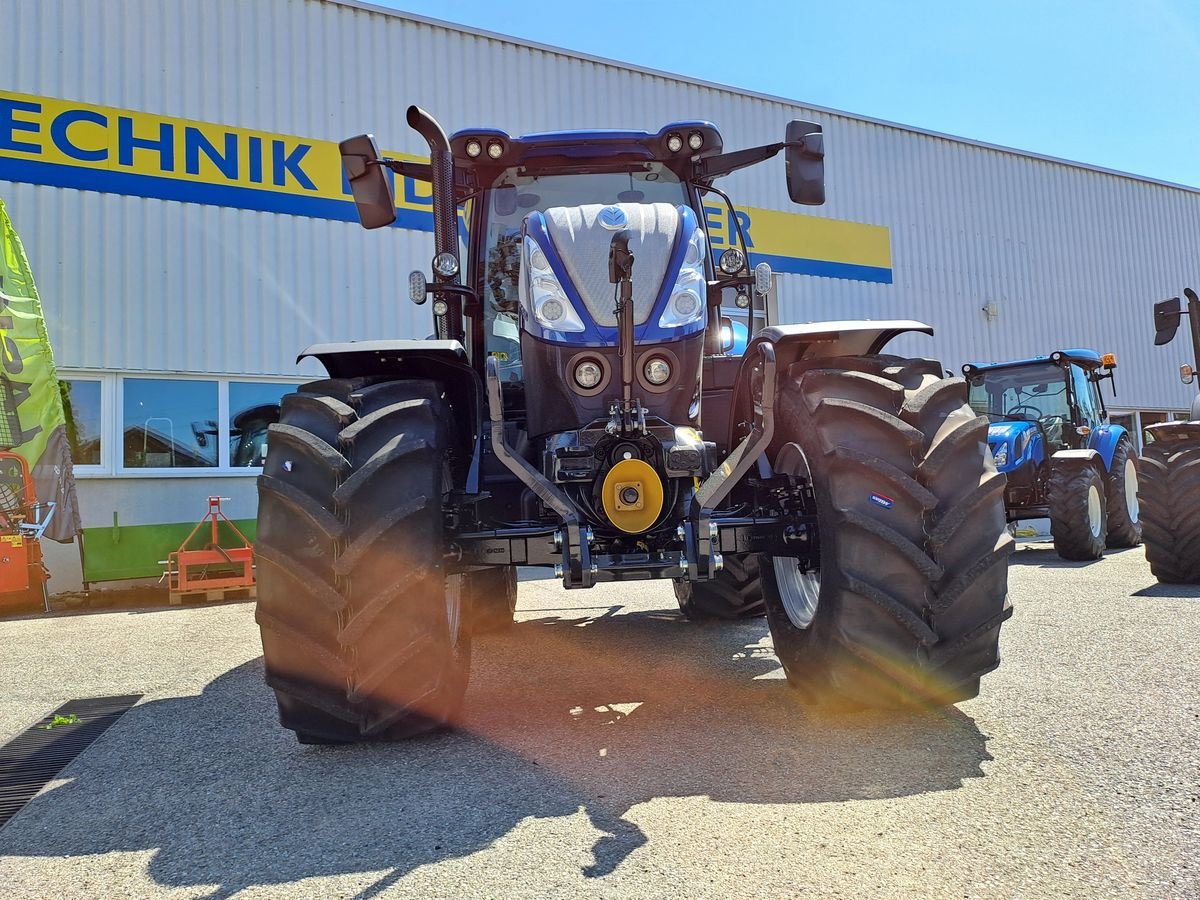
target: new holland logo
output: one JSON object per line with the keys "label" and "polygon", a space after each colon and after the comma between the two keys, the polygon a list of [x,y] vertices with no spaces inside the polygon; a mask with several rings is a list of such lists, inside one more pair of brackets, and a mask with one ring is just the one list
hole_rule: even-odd
{"label": "new holland logo", "polygon": [[617,231],[628,227],[628,220],[624,211],[617,206],[606,206],[599,211],[597,219],[598,223],[606,230]]}

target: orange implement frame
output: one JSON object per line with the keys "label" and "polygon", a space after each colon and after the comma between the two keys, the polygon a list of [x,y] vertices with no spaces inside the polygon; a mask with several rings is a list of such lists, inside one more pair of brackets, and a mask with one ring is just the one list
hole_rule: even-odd
{"label": "orange implement frame", "polygon": [[[255,583],[253,546],[233,523],[221,511],[221,497],[208,497],[209,511],[195,527],[178,550],[168,555],[166,575],[168,579],[171,603],[180,603],[185,596],[203,595],[208,599],[219,599],[241,592],[253,597]],[[240,540],[242,546],[224,547],[220,545],[220,525],[223,521]],[[188,549],[190,545],[206,524],[210,526],[209,540],[203,549]]]}

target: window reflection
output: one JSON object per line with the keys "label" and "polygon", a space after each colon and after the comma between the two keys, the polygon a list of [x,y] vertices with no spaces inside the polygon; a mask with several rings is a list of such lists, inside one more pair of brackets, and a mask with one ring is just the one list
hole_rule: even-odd
{"label": "window reflection", "polygon": [[123,382],[123,463],[126,468],[173,468],[214,467],[218,465],[218,387],[215,381],[127,378]]}
{"label": "window reflection", "polygon": [[283,395],[294,391],[294,385],[273,383],[230,382],[229,387],[229,434],[231,467],[261,467],[264,463],[267,446],[267,430],[269,425],[279,421],[280,400]]}
{"label": "window reflection", "polygon": [[80,466],[101,464],[101,425],[102,421],[101,400],[101,382],[93,380],[66,379],[61,382],[61,387],[67,434],[73,465]]}

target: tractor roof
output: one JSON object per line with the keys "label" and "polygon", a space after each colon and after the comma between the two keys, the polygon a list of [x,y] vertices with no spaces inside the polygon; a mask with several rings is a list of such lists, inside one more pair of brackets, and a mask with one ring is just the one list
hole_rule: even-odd
{"label": "tractor roof", "polygon": [[1096,369],[1103,365],[1102,356],[1094,350],[1077,348],[1060,350],[1048,355],[1010,361],[991,363],[973,362],[967,365],[973,371],[985,371],[1004,368],[1008,369],[1049,363],[1056,364],[1063,359],[1077,364],[1086,369]]}
{"label": "tractor roof", "polygon": [[[587,130],[535,133],[513,137],[497,129],[479,128],[456,131],[450,138],[451,149],[457,165],[487,173],[496,173],[515,166],[548,170],[559,168],[576,170],[590,166],[635,165],[654,162],[664,163],[683,178],[690,168],[692,159],[721,153],[722,139],[715,125],[705,121],[682,121],[668,124],[655,133],[626,130]],[[672,152],[667,142],[675,134],[682,139],[682,148]],[[688,147],[689,136],[700,134],[701,148],[697,151]],[[478,143],[474,156],[468,152],[468,146]],[[492,156],[494,144],[499,144],[498,156]],[[485,174],[481,181],[491,181]]]}

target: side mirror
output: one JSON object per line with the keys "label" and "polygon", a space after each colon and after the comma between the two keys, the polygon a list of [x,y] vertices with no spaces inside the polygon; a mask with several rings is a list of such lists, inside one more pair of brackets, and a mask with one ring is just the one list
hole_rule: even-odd
{"label": "side mirror", "polygon": [[363,134],[353,137],[341,142],[339,146],[343,167],[351,188],[360,221],[364,228],[373,229],[390,225],[396,220],[395,198],[390,183],[381,165],[378,149],[372,136]]}
{"label": "side mirror", "polygon": [[794,203],[806,205],[822,205],[825,201],[824,172],[824,155],[822,127],[814,123],[796,120],[787,125],[785,136],[785,165],[788,195]]}
{"label": "side mirror", "polygon": [[1179,297],[1158,302],[1154,306],[1155,345],[1160,346],[1171,342],[1175,336],[1181,319],[1181,303]]}

